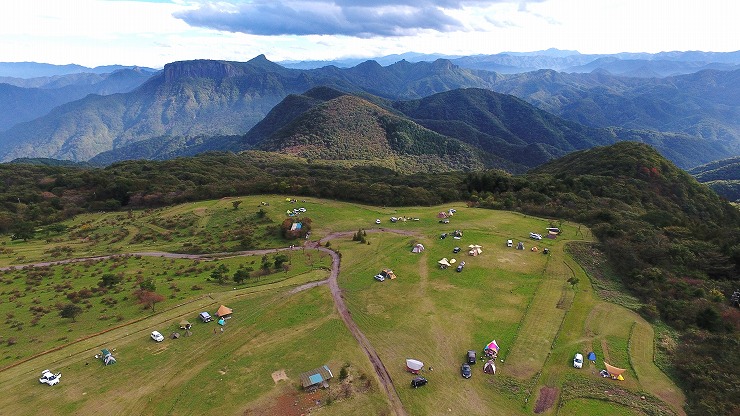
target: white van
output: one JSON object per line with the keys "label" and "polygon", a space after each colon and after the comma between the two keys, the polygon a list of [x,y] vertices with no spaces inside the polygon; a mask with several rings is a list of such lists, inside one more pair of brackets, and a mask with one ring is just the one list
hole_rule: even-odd
{"label": "white van", "polygon": [[507,247],[513,247],[513,242],[510,238],[508,241],[507,239]]}

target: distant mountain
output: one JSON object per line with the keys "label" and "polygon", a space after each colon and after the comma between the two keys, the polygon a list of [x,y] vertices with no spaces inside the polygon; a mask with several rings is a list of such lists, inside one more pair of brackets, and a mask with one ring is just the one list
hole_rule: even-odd
{"label": "distant mountain", "polygon": [[435,54],[408,53],[361,59],[341,59],[329,61],[284,61],[279,63],[286,67],[300,69],[312,69],[331,65],[343,68],[353,67],[367,60],[373,60],[385,66],[404,60],[411,62],[434,61],[438,59],[446,59],[463,68],[492,71],[504,74],[514,74],[546,69],[571,73],[588,73],[599,70],[614,75],[651,78],[693,73],[706,69],[731,70],[740,69],[740,51],[732,52],[723,52],[679,51],[655,53],[582,54],[577,51],[552,49],[530,52],[504,52],[496,54],[482,55],[454,56]]}
{"label": "distant mountain", "polygon": [[92,68],[74,64],[60,65],[32,62],[0,62],[0,77],[7,77],[29,79],[29,78],[48,77],[84,73],[101,74],[110,73],[124,69],[132,69],[141,68],[148,72],[155,72],[156,69],[132,66],[114,65],[99,66]]}
{"label": "distant mountain", "polygon": [[[11,79],[15,81],[28,81],[12,83],[0,83],[0,131],[5,130],[19,123],[29,121],[46,114],[57,106],[80,99],[90,94],[105,95],[128,92],[139,86],[152,76],[150,72],[140,69],[122,69],[111,73],[103,74],[78,74],[28,79],[30,80]],[[9,80],[0,78],[0,82]]]}
{"label": "distant mountain", "polygon": [[333,67],[307,71],[285,68],[269,61],[262,55],[244,63],[202,60],[171,63],[138,88],[128,93],[102,97],[92,96],[57,107],[47,115],[30,122],[18,124],[0,135],[0,159],[9,160],[19,157],[48,157],[81,161],[90,159],[99,153],[123,147],[136,142],[158,137],[226,136],[245,133],[268,113],[270,109],[288,95],[301,93],[313,87],[324,85],[350,92],[367,92],[386,98],[415,98],[455,88],[475,86],[491,86],[489,81],[470,71],[452,65],[447,61],[414,64],[403,62],[385,67],[371,61],[346,70]]}
{"label": "distant mountain", "polygon": [[699,181],[707,185],[720,195],[731,201],[740,201],[740,157],[735,157],[731,158],[719,160],[704,165],[698,166],[688,171],[691,174]]}

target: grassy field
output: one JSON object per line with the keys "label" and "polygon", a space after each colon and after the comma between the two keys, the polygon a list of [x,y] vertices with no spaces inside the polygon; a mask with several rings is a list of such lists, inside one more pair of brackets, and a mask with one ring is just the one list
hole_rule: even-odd
{"label": "grassy field", "polygon": [[[339,281],[352,316],[379,353],[409,414],[508,414],[601,414],[682,413],[683,393],[653,364],[653,328],[630,309],[599,299],[583,270],[564,252],[567,241],[589,239],[590,233],[581,226],[511,213],[476,209],[457,204],[441,207],[382,208],[311,199],[288,203],[285,196],[261,196],[208,201],[143,212],[87,214],[66,223],[66,231],[38,233],[39,239],[25,241],[0,240],[0,265],[6,266],[95,255],[152,251],[211,252],[242,250],[245,232],[250,234],[253,248],[284,247],[294,242],[283,241],[274,231],[289,209],[304,207],[313,224],[311,239],[316,240],[333,232],[386,227],[408,231],[411,235],[369,233],[365,244],[345,239],[332,240],[330,246],[343,256]],[[296,285],[327,278],[330,258],[317,252],[299,250],[290,253],[289,268],[239,284],[220,285],[207,279],[219,264],[227,265],[230,275],[243,266],[259,271],[262,256],[227,258],[204,261],[133,256],[30,270],[13,270],[0,273],[0,312],[5,316],[0,347],[0,408],[22,416],[43,407],[54,409],[55,414],[161,414],[298,414],[312,406],[311,414],[388,414],[388,405],[368,361],[336,314],[326,285],[291,294]],[[298,391],[298,374],[328,362],[336,375],[348,363],[349,378],[332,380],[330,391],[308,394]],[[501,347],[495,376],[482,374],[483,361],[474,364],[472,380],[461,379],[459,369],[467,350],[480,350],[494,338]],[[165,299],[149,311],[136,303],[131,293],[144,278],[152,278]],[[199,310],[214,311],[222,303],[236,311],[223,332],[212,333],[214,325],[195,322]],[[81,300],[83,311],[75,322],[59,317],[57,306],[87,287],[94,294]],[[155,343],[147,336],[153,328],[169,336],[183,317],[195,324],[192,336]],[[412,375],[405,371],[405,358],[424,360],[429,385],[416,390],[409,386]],[[604,360],[627,369],[623,383],[600,378],[597,373]],[[62,384],[52,388],[35,382],[44,367],[63,372]],[[115,348],[119,364],[105,368],[92,356],[104,347]],[[121,285],[102,294],[93,291],[104,274],[122,275]],[[595,351],[599,359],[580,370],[572,369],[573,353]],[[544,233],[551,224],[564,230],[557,239],[529,240],[529,231]],[[437,261],[443,257],[467,262],[462,272],[439,268]],[[399,278],[378,283],[372,276],[385,268],[393,269]],[[458,210],[447,225],[439,223],[436,213],[451,208]],[[483,253],[475,258],[466,253],[469,244],[483,245]],[[525,250],[506,247],[506,239],[525,242]],[[460,240],[438,237],[457,229],[464,232]],[[287,381],[273,381],[272,373],[284,369]],[[420,254],[410,253],[415,242],[427,248]],[[420,219],[389,223],[390,216]]]}

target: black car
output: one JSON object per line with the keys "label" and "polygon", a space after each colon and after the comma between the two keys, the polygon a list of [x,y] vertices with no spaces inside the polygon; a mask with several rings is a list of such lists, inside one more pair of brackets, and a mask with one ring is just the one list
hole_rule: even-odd
{"label": "black car", "polygon": [[467,379],[471,378],[472,374],[472,371],[470,365],[466,363],[463,363],[461,367],[461,373],[462,377]]}
{"label": "black car", "polygon": [[456,247],[453,249],[453,253],[458,253],[462,250],[461,249],[460,247]]}
{"label": "black car", "polygon": [[426,378],[422,377],[416,377],[411,381],[411,385],[413,388],[417,388],[426,385],[428,381],[427,380]]}
{"label": "black car", "polygon": [[467,353],[467,360],[468,364],[475,364],[476,362],[476,351],[472,350],[469,350]]}

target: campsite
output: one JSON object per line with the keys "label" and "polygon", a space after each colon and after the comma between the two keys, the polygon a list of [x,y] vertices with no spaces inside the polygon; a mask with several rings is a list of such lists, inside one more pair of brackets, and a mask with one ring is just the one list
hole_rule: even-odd
{"label": "campsite", "polygon": [[[312,221],[311,240],[342,254],[338,282],[351,315],[381,359],[408,414],[505,414],[594,414],[606,410],[615,414],[682,414],[683,395],[653,362],[654,329],[631,309],[598,298],[586,274],[566,251],[566,242],[591,239],[589,232],[576,224],[556,222],[560,235],[536,241],[539,248],[548,248],[550,255],[506,247],[505,240],[527,241],[533,229],[546,234],[554,221],[509,212],[480,210],[455,203],[454,230],[438,221],[437,215],[451,206],[404,208],[403,215],[420,219],[397,226],[402,232],[373,230],[364,245],[332,233],[352,232],[378,218],[398,217],[396,210],[310,198],[303,203]],[[327,279],[332,260],[322,252],[299,247],[287,251],[289,267],[242,283],[218,283],[209,278],[221,263],[233,274],[241,265],[259,271],[263,256],[276,257],[275,249],[294,245],[268,233],[266,224],[255,229],[261,254],[194,259],[144,255],[48,266],[45,283],[36,293],[24,295],[24,270],[4,271],[4,298],[15,292],[14,301],[0,303],[3,315],[38,304],[51,306],[63,296],[53,286],[69,285],[68,293],[96,286],[102,273],[123,274],[120,290],[89,298],[91,307],[72,320],[48,312],[31,325],[17,313],[12,320],[24,323],[22,331],[13,330],[16,344],[0,343],[0,407],[18,415],[35,414],[34,408],[54,406],[62,414],[94,414],[103,406],[113,412],[164,414],[275,414],[276,406],[301,401],[301,374],[326,365],[333,373],[327,388],[311,393],[323,404],[310,410],[312,414],[391,414],[390,405],[370,362],[337,313],[327,284],[305,285]],[[134,214],[131,218],[119,213],[80,216],[69,223],[70,233],[54,237],[56,246],[70,248],[52,259],[40,241],[6,241],[13,252],[0,255],[1,266],[113,254],[153,252],[179,252],[197,245],[202,252],[238,251],[238,242],[217,239],[242,217],[254,214],[243,206],[261,206],[267,217],[279,223],[291,205],[283,196],[246,197],[240,210],[233,210],[231,200],[215,200]],[[152,277],[164,300],[146,309],[129,299],[139,276]],[[429,384],[413,390],[406,362],[410,357],[425,364],[420,374]],[[64,382],[52,388],[38,384],[38,373],[45,367],[64,373]],[[468,350],[476,350],[480,357],[470,380],[460,378],[460,367]],[[464,274],[439,265],[457,245],[466,248],[455,256],[466,262]],[[193,335],[153,343],[149,335],[155,328],[166,336],[178,330],[186,320]],[[483,348],[495,339],[498,347],[494,374],[486,374]],[[622,382],[598,376],[604,362],[625,370]],[[596,366],[587,361],[580,370],[572,368],[574,353],[595,351]],[[391,284],[378,284],[371,276],[391,267],[397,277]],[[115,352],[116,365],[108,366],[93,357],[105,348]],[[215,333],[221,305],[233,312],[221,332]],[[81,236],[85,230],[107,244],[88,245]],[[129,233],[119,241],[114,229],[126,229]],[[106,297],[115,300],[115,308],[100,302]],[[204,310],[214,319],[208,322],[199,317]],[[340,380],[339,368],[347,368],[348,376]],[[451,238],[439,239],[441,232],[450,232]],[[285,378],[271,376],[282,369]],[[567,283],[575,275],[581,283]],[[417,243],[425,249],[412,252]]]}

